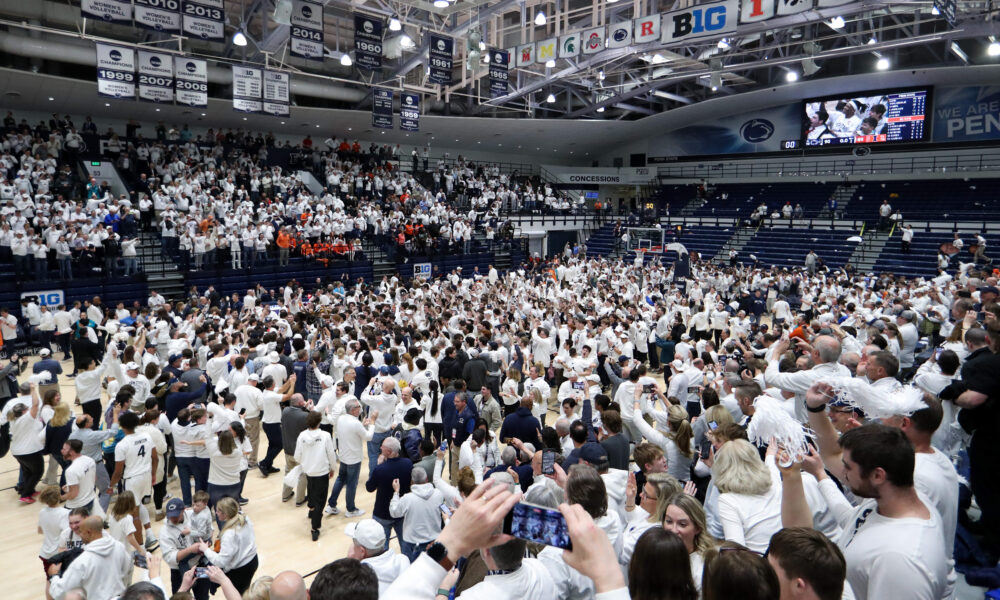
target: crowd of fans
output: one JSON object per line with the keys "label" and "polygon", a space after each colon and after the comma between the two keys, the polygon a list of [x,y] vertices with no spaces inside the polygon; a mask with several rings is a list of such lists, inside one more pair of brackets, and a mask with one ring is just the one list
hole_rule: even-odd
{"label": "crowd of fans", "polygon": [[[970,582],[996,587],[1000,501],[995,477],[1000,325],[996,275],[966,264],[931,281],[851,277],[842,272],[694,265],[690,277],[675,278],[671,265],[610,262],[581,255],[563,262],[461,278],[456,272],[430,280],[298,284],[226,298],[210,288],[183,301],[169,302],[157,293],[131,306],[105,307],[98,301],[54,311],[55,341],[26,302],[27,333],[45,356],[28,368],[15,356],[0,370],[0,394],[20,471],[20,502],[33,503],[41,487],[43,556],[52,598],[129,596],[140,585],[167,589],[157,563],[166,562],[176,598],[204,598],[218,585],[227,599],[270,586],[270,598],[305,598],[306,586],[293,563],[272,579],[259,577],[252,514],[260,499],[243,497],[245,479],[275,475],[284,453],[283,500],[309,506],[301,529],[317,541],[325,524],[348,518],[353,525],[350,551],[319,570],[309,588],[309,598],[707,598],[951,598],[960,566]],[[81,415],[75,417],[55,382],[65,376],[49,342],[54,340],[72,363]],[[527,520],[514,525],[508,516],[519,501],[532,504]],[[0,325],[6,345],[19,319],[3,310]],[[375,495],[371,518],[356,503],[357,493]],[[960,501],[960,488],[971,492],[980,515]],[[147,555],[147,568],[133,568],[132,554]],[[129,585],[134,573],[152,582]]]}

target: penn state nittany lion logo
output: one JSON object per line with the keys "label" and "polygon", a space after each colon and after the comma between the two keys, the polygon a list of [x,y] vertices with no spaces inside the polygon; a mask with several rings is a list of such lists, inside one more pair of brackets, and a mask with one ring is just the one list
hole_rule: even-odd
{"label": "penn state nittany lion logo", "polygon": [[740,136],[747,142],[753,144],[761,143],[767,140],[774,134],[775,128],[771,122],[765,119],[755,118],[744,123],[740,129]]}

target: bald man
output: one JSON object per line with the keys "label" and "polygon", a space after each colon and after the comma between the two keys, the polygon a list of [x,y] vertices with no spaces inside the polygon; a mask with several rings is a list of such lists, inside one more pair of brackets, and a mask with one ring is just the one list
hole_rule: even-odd
{"label": "bald man", "polygon": [[125,589],[124,578],[133,571],[132,557],[123,544],[103,533],[104,525],[102,517],[92,516],[85,519],[78,528],[78,533],[84,544],[84,552],[72,562],[63,575],[59,575],[61,565],[57,563],[50,566],[48,572],[51,576],[49,593],[56,600],[64,600],[70,596],[68,592],[77,588],[83,588],[87,598],[111,598],[119,596]]}
{"label": "bald man", "polygon": [[269,592],[271,600],[308,600],[309,597],[302,577],[297,573],[293,571],[284,571],[275,576],[270,588]]}
{"label": "bald man", "polygon": [[794,411],[796,418],[804,424],[808,419],[805,403],[805,393],[815,381],[831,377],[852,377],[848,368],[838,362],[842,349],[839,339],[829,335],[819,335],[814,338],[811,344],[802,341],[798,342],[800,351],[808,355],[814,366],[806,370],[802,370],[792,373],[782,373],[779,369],[779,364],[790,345],[790,340],[783,338],[775,342],[766,371],[764,375],[767,387],[777,387],[783,391],[793,393]]}

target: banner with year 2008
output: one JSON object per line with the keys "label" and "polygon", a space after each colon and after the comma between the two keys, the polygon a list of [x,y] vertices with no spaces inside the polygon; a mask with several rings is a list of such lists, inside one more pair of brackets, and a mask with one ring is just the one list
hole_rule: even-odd
{"label": "banner with year 2008", "polygon": [[181,23],[180,0],[134,0],[135,22],[142,27],[158,31],[170,33],[179,33],[181,29]]}
{"label": "banner with year 2008", "polygon": [[223,0],[182,0],[182,23],[184,33],[206,40],[220,41],[224,39],[224,26],[225,18]]}
{"label": "banner with year 2008", "polygon": [[138,96],[140,100],[161,103],[173,103],[174,95],[173,59],[170,54],[140,50],[138,65],[139,76],[138,87]]}
{"label": "banner with year 2008", "polygon": [[198,108],[207,108],[208,93],[207,64],[205,60],[174,56],[175,98],[177,104]]}
{"label": "banner with year 2008", "polygon": [[98,93],[102,96],[120,99],[127,99],[134,100],[136,92],[135,83],[135,49],[105,44],[96,44]]}

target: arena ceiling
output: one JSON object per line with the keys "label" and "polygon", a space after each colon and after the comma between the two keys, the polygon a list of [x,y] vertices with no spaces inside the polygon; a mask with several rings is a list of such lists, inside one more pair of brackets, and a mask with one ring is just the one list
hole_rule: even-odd
{"label": "arena ceiling", "polygon": [[[635,120],[712,99],[828,78],[874,73],[878,59],[886,59],[891,72],[931,67],[996,64],[1000,59],[986,51],[999,31],[995,1],[957,1],[957,21],[952,27],[928,0],[877,2],[864,0],[740,25],[736,32],[724,38],[707,36],[688,44],[663,46],[659,41],[604,50],[599,53],[512,69],[509,93],[490,99],[486,68],[466,69],[470,32],[477,32],[488,47],[509,48],[587,28],[675,10],[699,2],[646,0],[457,0],[437,9],[429,0],[330,0],[325,3],[324,34],[327,58],[320,63],[288,56],[289,27],[274,21],[275,0],[225,0],[227,42],[207,42],[81,18],[77,2],[0,0],[0,67],[93,81],[92,53],[83,52],[85,43],[103,39],[180,51],[230,64],[245,62],[275,66],[293,72],[293,102],[298,107],[366,110],[371,105],[370,86],[375,83],[422,94],[426,115],[599,120]],[[395,38],[405,33],[415,44],[390,52],[380,73],[373,74],[343,65],[337,58],[353,49],[353,15],[358,12],[383,19],[399,18],[401,32],[386,32]],[[446,86],[431,84],[426,77],[430,33],[443,33],[455,38],[454,84]],[[220,80],[209,91],[213,98],[227,98],[230,92]],[[240,48],[231,42],[235,31],[244,31],[250,43]],[[55,52],[38,51],[44,44],[59,49]],[[537,25],[539,12],[546,15],[545,24]]]}

